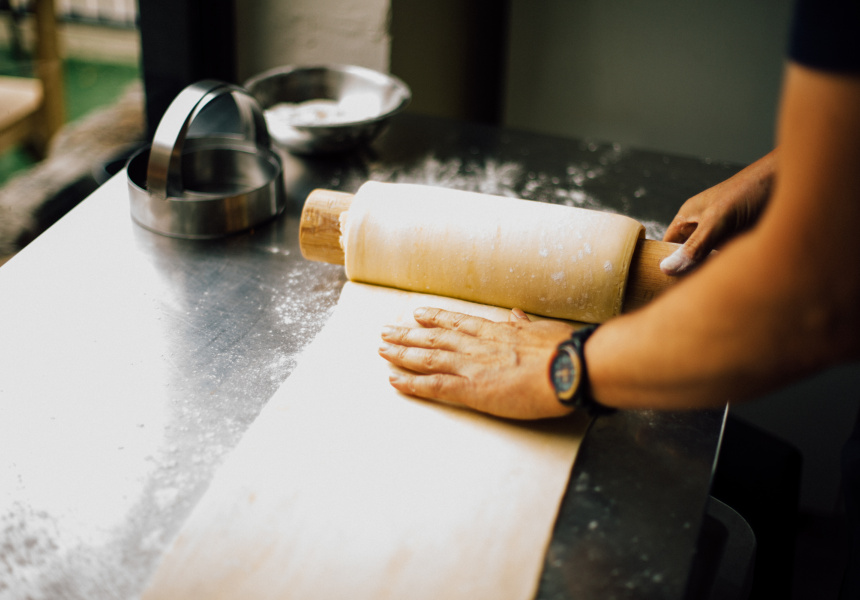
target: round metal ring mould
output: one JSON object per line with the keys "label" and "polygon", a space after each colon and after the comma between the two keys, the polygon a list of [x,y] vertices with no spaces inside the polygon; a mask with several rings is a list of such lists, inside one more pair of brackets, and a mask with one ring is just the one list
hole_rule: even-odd
{"label": "round metal ring mould", "polygon": [[[243,88],[222,82],[207,80],[186,87],[169,106],[156,131],[152,145],[134,154],[126,166],[132,219],[151,231],[174,237],[197,239],[216,238],[249,229],[281,213],[286,203],[281,158],[271,148],[269,136],[259,103]],[[191,125],[208,106],[225,95],[232,96],[239,118],[239,135],[217,134],[188,138]]]}

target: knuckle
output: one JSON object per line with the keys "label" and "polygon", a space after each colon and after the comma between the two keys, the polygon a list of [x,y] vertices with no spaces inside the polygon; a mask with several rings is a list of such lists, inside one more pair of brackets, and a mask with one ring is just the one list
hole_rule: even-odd
{"label": "knuckle", "polygon": [[438,375],[432,375],[427,377],[427,391],[433,398],[444,399],[446,398],[448,387],[447,380],[444,376],[436,374]]}
{"label": "knuckle", "polygon": [[709,248],[713,245],[713,232],[702,230],[691,236],[689,240],[684,244],[688,255],[695,261],[699,261],[709,252]]}
{"label": "knuckle", "polygon": [[420,329],[412,328],[403,328],[400,332],[400,343],[408,347],[414,346],[418,337],[416,332],[420,331]]}
{"label": "knuckle", "polygon": [[459,313],[453,316],[452,323],[454,330],[461,330],[465,325],[468,322],[469,316],[461,313]]}
{"label": "knuckle", "polygon": [[422,366],[426,369],[432,371],[436,366],[438,362],[438,357],[436,351],[427,351],[422,354],[420,362]]}
{"label": "knuckle", "polygon": [[409,348],[405,346],[395,346],[394,349],[393,355],[398,361],[403,362],[408,358],[408,354]]}
{"label": "knuckle", "polygon": [[442,329],[432,329],[427,332],[427,341],[430,346],[433,347],[439,346],[443,340],[442,337]]}
{"label": "knuckle", "polygon": [[686,215],[678,214],[672,221],[670,225],[673,228],[686,229],[696,224],[696,220],[691,218]]}
{"label": "knuckle", "polygon": [[476,321],[472,330],[473,335],[477,337],[486,336],[493,332],[489,329],[495,324],[485,321]]}
{"label": "knuckle", "polygon": [[395,342],[399,342],[406,339],[407,334],[399,327],[389,326],[383,333],[383,338]]}
{"label": "knuckle", "polygon": [[437,322],[440,318],[442,312],[439,308],[427,308],[421,316],[421,321]]}
{"label": "knuckle", "polygon": [[409,394],[416,394],[416,387],[415,378],[412,376],[408,376],[403,379],[402,386],[403,391]]}
{"label": "knuckle", "polygon": [[701,242],[692,244],[687,247],[690,258],[694,261],[700,261],[707,252],[705,245]]}

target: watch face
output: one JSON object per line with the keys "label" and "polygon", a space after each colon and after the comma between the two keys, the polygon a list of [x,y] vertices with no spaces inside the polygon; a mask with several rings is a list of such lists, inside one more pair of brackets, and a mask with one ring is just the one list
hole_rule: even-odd
{"label": "watch face", "polygon": [[581,371],[579,361],[579,357],[574,353],[572,349],[566,346],[562,346],[557,353],[551,365],[550,373],[552,382],[559,400],[563,401],[569,401],[574,395],[578,387]]}

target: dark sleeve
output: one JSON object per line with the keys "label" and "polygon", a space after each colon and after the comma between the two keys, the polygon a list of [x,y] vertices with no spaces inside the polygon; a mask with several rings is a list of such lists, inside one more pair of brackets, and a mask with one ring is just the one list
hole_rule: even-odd
{"label": "dark sleeve", "polygon": [[797,0],[789,46],[789,58],[797,63],[813,68],[828,71],[860,73],[860,0]]}

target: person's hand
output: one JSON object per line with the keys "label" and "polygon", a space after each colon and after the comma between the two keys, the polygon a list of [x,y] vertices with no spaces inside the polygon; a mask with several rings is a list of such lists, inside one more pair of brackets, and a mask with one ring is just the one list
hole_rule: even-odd
{"label": "person's hand", "polygon": [[664,235],[664,241],[682,243],[681,247],[660,263],[661,270],[668,275],[679,275],[691,270],[700,264],[710,252],[755,224],[766,203],[771,191],[775,169],[775,150],[725,181],[694,196],[684,203]]}
{"label": "person's hand", "polygon": [[574,327],[557,321],[530,321],[522,311],[514,308],[507,322],[494,322],[481,318],[434,308],[418,308],[413,315],[421,327],[415,328],[388,326],[383,331],[379,354],[395,365],[409,371],[391,374],[390,381],[393,387],[406,394],[465,406],[501,417],[520,419],[534,419],[566,415],[571,411],[558,402],[549,379],[549,365],[559,343],[571,336]]}

